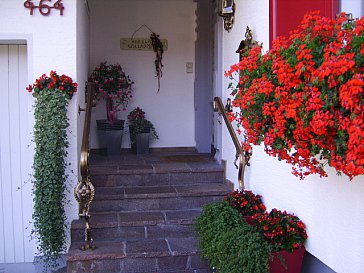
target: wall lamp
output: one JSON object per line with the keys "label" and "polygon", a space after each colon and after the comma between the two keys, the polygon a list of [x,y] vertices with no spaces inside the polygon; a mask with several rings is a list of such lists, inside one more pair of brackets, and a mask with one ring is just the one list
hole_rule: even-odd
{"label": "wall lamp", "polygon": [[232,29],[234,21],[236,5],[234,0],[220,0],[218,1],[219,5],[219,16],[223,17],[224,23],[224,29],[229,32]]}

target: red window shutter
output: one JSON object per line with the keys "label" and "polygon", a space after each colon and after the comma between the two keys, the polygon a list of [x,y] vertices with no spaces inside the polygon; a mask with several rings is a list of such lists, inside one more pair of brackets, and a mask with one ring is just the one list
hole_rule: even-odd
{"label": "red window shutter", "polygon": [[310,11],[319,10],[322,15],[330,18],[334,18],[339,12],[339,0],[270,0],[270,44],[272,44],[272,40],[279,36],[288,36],[290,31],[298,26],[301,21],[306,13]]}

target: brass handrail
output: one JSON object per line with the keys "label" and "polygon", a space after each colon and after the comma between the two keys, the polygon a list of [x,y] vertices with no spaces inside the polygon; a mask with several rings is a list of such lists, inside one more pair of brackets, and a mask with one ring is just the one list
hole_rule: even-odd
{"label": "brass handrail", "polygon": [[[238,173],[238,177],[239,189],[242,190],[245,188],[244,181],[244,177],[245,167],[247,164],[247,160],[246,155],[234,130],[232,125],[229,120],[228,117],[227,113],[220,97],[215,97],[214,100],[214,112],[218,112],[222,116],[224,120],[233,142],[236,150],[235,160],[234,163],[235,167],[239,170]],[[239,167],[236,163],[239,158]],[[232,106],[228,104],[227,103],[227,107],[229,108]]]}
{"label": "brass handrail", "polygon": [[[80,169],[81,179],[75,188],[74,195],[79,204],[79,217],[85,219],[85,244],[80,247],[81,250],[92,250],[96,248],[93,244],[93,238],[91,233],[91,229],[89,221],[90,217],[90,205],[94,197],[95,193],[95,189],[90,180],[89,167],[88,160],[89,162],[89,138],[90,132],[91,114],[92,110],[95,87],[93,83],[86,83],[87,93],[86,101],[85,118],[85,122],[84,124],[82,141],[80,159]],[[83,109],[79,109],[79,111],[83,111]]]}

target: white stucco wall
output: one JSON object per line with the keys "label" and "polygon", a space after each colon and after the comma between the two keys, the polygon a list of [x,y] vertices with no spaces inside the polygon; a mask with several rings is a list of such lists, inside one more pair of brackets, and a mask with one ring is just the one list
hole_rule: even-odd
{"label": "white stucco wall", "polygon": [[[106,2],[102,0],[90,0],[91,14],[91,41],[90,45],[91,53],[91,70],[102,61],[108,61],[108,63],[120,63],[122,67],[135,83],[133,87],[134,97],[125,112],[119,112],[119,118],[126,120],[127,114],[135,107],[139,106],[146,112],[146,116],[155,126],[160,138],[151,142],[152,147],[195,147],[194,114],[194,73],[186,74],[186,62],[194,62],[195,57],[194,52],[196,35],[195,30],[195,14],[196,4],[192,1],[170,0],[136,0],[132,1],[118,0],[111,0]],[[120,49],[120,38],[130,38],[137,29],[144,24],[146,25],[163,39],[168,39],[168,49],[163,56],[163,73],[160,90],[157,94],[157,82],[154,65],[155,55],[154,51],[124,51]],[[93,110],[93,120],[106,118],[105,105],[101,104]],[[91,133],[91,147],[98,147],[96,132],[96,122],[92,121]],[[151,32],[144,26],[133,37],[138,38],[149,38]],[[130,147],[128,131],[124,132],[122,147]]]}
{"label": "white stucco wall", "polygon": [[[262,43],[263,43],[264,50],[268,50],[269,44],[269,0],[252,1],[244,0],[242,1],[236,1],[236,9],[235,22],[231,31],[230,32],[224,31],[226,30],[221,31],[223,42],[221,46],[221,56],[218,57],[223,59],[221,66],[223,70],[222,73],[230,68],[231,65],[239,62],[239,56],[236,52],[242,39],[245,39],[245,35],[246,27],[249,26],[253,32],[253,39]],[[232,164],[235,158],[235,149],[225,125],[222,125],[222,159],[227,160],[228,161],[227,178],[232,181],[237,181],[237,170]],[[222,98],[224,105],[227,99],[231,93],[227,89],[230,79],[223,77],[221,73],[218,77],[222,77],[221,95],[218,93],[216,94]],[[222,21],[220,26],[222,29]]]}
{"label": "white stucco wall", "polygon": [[[247,167],[245,179],[247,188],[252,190],[256,193],[262,195],[268,210],[275,207],[279,209],[294,213],[300,217],[306,224],[309,238],[306,245],[308,251],[336,272],[341,273],[355,273],[364,272],[364,201],[363,197],[364,191],[364,177],[360,176],[351,181],[345,176],[336,176],[335,171],[331,169],[328,178],[321,179],[317,176],[312,176],[301,181],[291,174],[291,169],[289,165],[265,154],[261,147],[255,147],[251,162],[251,167]],[[269,35],[269,20],[268,0],[254,1],[243,0],[245,1],[237,1],[237,15],[233,30],[229,33],[224,32],[223,43],[223,64],[225,71],[232,64],[237,62],[238,56],[234,53],[244,35],[246,25],[252,26],[255,40],[262,41],[267,50]],[[235,183],[237,188],[237,172],[232,162],[235,151],[226,130],[223,130],[222,159],[227,159],[227,178]],[[342,2],[344,12],[353,12],[354,17],[362,16],[362,0],[348,0]],[[224,99],[229,95],[226,89],[228,83],[225,79],[222,87]],[[241,33],[240,38],[237,32]]]}
{"label": "white stucco wall", "polygon": [[[71,77],[75,81],[85,78],[79,75],[83,70],[77,71],[76,68],[77,64],[76,53],[76,1],[63,1],[65,9],[62,17],[57,10],[52,10],[49,16],[42,16],[37,9],[31,17],[29,9],[24,8],[24,1],[2,0],[0,3],[0,16],[1,20],[0,29],[0,41],[11,44],[21,40],[27,44],[28,66],[28,84],[32,83],[41,75],[45,73],[49,75],[50,70],[56,70],[58,74],[65,74]],[[69,167],[66,171],[69,176],[67,183],[70,189],[70,192],[67,197],[71,202],[68,209],[68,220],[70,221],[77,216],[73,194],[73,188],[76,184],[78,179],[77,175],[78,171],[78,135],[77,126],[78,94],[76,94],[69,103],[69,108],[68,115],[70,122],[68,137],[70,145],[68,152],[68,157]],[[30,128],[34,121],[31,107],[30,106],[29,118]],[[29,105],[32,105],[33,98],[29,93]],[[30,162],[32,162],[33,154],[26,155],[31,158]],[[32,200],[32,196],[27,197]],[[24,92],[26,92],[24,85]]]}

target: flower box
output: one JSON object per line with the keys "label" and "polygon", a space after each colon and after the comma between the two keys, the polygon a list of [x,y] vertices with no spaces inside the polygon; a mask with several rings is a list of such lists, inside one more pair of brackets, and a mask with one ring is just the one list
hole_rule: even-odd
{"label": "flower box", "polygon": [[292,273],[300,273],[301,271],[302,264],[305,251],[304,247],[297,249],[292,252],[282,251],[272,253],[273,259],[274,260],[269,261],[269,263],[270,273],[285,273],[283,272]]}

